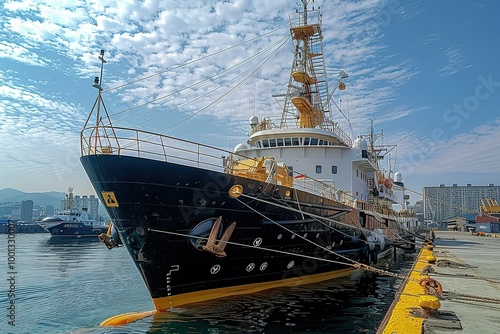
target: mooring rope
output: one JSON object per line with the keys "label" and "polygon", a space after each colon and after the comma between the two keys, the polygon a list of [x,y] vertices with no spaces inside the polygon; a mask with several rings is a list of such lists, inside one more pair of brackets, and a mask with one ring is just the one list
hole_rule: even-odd
{"label": "mooring rope", "polygon": [[[257,246],[244,244],[230,241],[227,241],[227,244],[249,248],[278,253],[281,254],[300,257],[322,261],[338,264],[355,267],[355,264],[348,263],[312,256],[284,251]],[[208,238],[204,237],[195,236],[183,233],[174,232],[154,229],[148,227],[148,231],[173,235],[195,239],[204,240],[208,240]],[[339,254],[334,252],[332,253],[341,257],[346,258]]]}
{"label": "mooring rope", "polygon": [[[367,232],[371,232],[370,230],[355,226],[351,225],[335,220],[310,213],[291,207],[268,201],[264,199],[244,194],[241,194],[241,196],[251,199],[257,200],[270,205],[273,205],[280,208],[285,209],[298,213],[302,215],[304,213],[312,218],[323,219],[333,223],[347,227],[351,229],[353,228],[358,230]],[[322,224],[342,234],[343,232],[339,231],[328,225],[323,222],[319,221]],[[238,201],[256,212],[260,215],[262,215],[261,213],[256,211],[252,208],[243,202],[238,199]],[[344,233],[344,235],[348,236],[353,237],[353,236]],[[358,239],[366,243],[368,242],[364,240]],[[266,218],[268,217],[263,216]]]}
{"label": "mooring rope", "polygon": [[248,208],[269,221],[285,230],[290,233],[297,236],[303,240],[315,246],[324,250],[325,251],[342,258],[353,263],[356,263],[356,261],[337,253],[318,244],[287,228],[281,224],[278,223],[273,220],[250,206],[239,199],[235,198],[236,200]]}

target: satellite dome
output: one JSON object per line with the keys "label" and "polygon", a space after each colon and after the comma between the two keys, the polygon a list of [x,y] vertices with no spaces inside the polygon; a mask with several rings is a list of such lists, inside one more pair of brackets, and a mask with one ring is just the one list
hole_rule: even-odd
{"label": "satellite dome", "polygon": [[353,148],[363,150],[367,150],[368,148],[368,144],[366,140],[360,136],[358,136],[355,140],[353,144]]}
{"label": "satellite dome", "polygon": [[236,153],[240,151],[248,149],[249,148],[245,145],[241,143],[237,145],[236,145],[234,149],[234,153]]}
{"label": "satellite dome", "polygon": [[397,172],[394,175],[394,181],[397,182],[402,182],[402,177],[401,173]]}
{"label": "satellite dome", "polygon": [[257,115],[256,117],[255,115],[251,117],[249,121],[250,126],[254,126],[258,124],[259,121]]}

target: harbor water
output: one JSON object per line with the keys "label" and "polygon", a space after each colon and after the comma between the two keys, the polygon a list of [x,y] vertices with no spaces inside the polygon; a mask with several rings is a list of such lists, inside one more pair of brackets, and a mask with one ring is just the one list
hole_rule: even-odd
{"label": "harbor water", "polygon": [[[370,272],[356,271],[349,276],[307,286],[276,289],[249,295],[230,297],[178,308],[158,316],[146,318],[128,325],[116,327],[99,327],[100,322],[114,315],[130,312],[150,311],[154,309],[144,282],[124,248],[109,250],[102,244],[93,240],[70,240],[56,241],[47,234],[15,234],[15,257],[8,257],[8,235],[0,235],[0,265],[2,277],[0,287],[1,333],[234,333],[375,333],[402,281]],[[392,272],[406,273],[415,259],[416,253],[398,250],[396,260],[390,259],[383,265]]]}

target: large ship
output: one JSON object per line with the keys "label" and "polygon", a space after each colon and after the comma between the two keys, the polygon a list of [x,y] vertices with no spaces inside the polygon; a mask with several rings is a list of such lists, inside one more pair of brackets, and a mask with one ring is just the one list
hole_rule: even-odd
{"label": "large ship", "polygon": [[73,189],[69,188],[66,198],[64,208],[53,215],[44,218],[36,222],[45,230],[50,233],[52,237],[59,238],[69,238],[67,237],[82,238],[93,237],[98,241],[98,236],[104,233],[106,234],[110,228],[106,222],[91,218],[89,215],[88,208],[77,208],[73,206]]}
{"label": "large ship", "polygon": [[321,16],[318,10],[309,9],[309,1],[303,0],[300,9],[290,16],[290,37],[294,45],[294,57],[287,89],[283,95],[281,120],[277,125],[269,118],[250,117],[251,135],[246,143],[237,145],[232,152],[203,144],[142,130],[113,126],[102,96],[102,67],[105,61],[101,50],[101,76],[94,79],[98,95],[81,136],[81,162],[92,184],[111,218],[119,237],[113,244],[123,242],[147,286],[157,311],[167,311],[176,306],[233,295],[249,293],[270,288],[317,282],[348,274],[355,268],[365,268],[393,250],[397,246],[413,244],[397,219],[401,215],[392,208],[396,201],[393,171],[380,168],[381,161],[390,149],[377,145],[373,124],[369,134],[352,139],[331,117],[334,92],[345,88],[346,73],[341,70],[332,90],[328,84],[322,46]]}

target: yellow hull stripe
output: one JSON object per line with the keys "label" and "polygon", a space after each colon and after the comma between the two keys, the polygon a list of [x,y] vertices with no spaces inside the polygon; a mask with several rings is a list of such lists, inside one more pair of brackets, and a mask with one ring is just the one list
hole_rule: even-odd
{"label": "yellow hull stripe", "polygon": [[114,326],[127,324],[156,314],[158,312],[163,312],[168,311],[170,307],[174,307],[220,298],[244,294],[248,294],[273,288],[297,286],[315,283],[349,275],[355,269],[351,268],[338,270],[320,274],[296,277],[274,281],[250,284],[232,287],[221,288],[190,293],[168,297],[156,298],[152,299],[157,310],[142,312],[121,314],[109,318],[101,322],[99,326]]}
{"label": "yellow hull stripe", "polygon": [[152,311],[141,312],[133,313],[127,313],[114,316],[107,319],[101,322],[99,326],[114,326],[127,324],[144,318],[155,314],[157,312],[154,310]]}
{"label": "yellow hull stripe", "polygon": [[248,284],[244,285],[207,290],[206,290],[167,297],[153,298],[153,302],[157,310],[161,312],[168,311],[170,308],[193,303],[236,295],[247,294],[274,288],[296,286],[314,283],[323,281],[339,277],[346,276],[354,270],[351,268],[343,269],[319,274],[296,277],[274,281]]}

